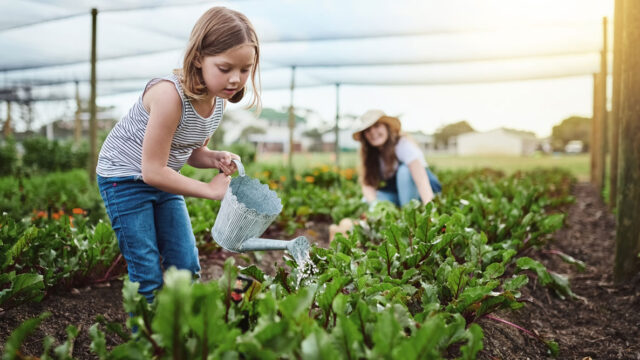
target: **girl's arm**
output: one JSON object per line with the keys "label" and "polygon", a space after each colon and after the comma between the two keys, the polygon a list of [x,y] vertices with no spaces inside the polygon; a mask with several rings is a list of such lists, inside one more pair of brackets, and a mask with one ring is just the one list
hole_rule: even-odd
{"label": "girl's arm", "polygon": [[233,159],[241,160],[239,156],[230,152],[224,151],[216,151],[208,149],[207,145],[210,139],[207,139],[203,145],[193,151],[187,162],[191,166],[198,168],[216,168],[227,175],[231,175],[236,171],[236,167],[232,160]]}
{"label": "girl's arm", "polygon": [[144,182],[161,190],[176,194],[218,200],[222,199],[229,185],[230,178],[221,172],[208,183],[201,182],[184,176],[175,171],[167,166],[172,139],[181,117],[182,111],[182,105],[180,97],[173,84],[163,81],[150,88],[144,95],[143,102],[150,114],[143,142],[142,155],[142,173]]}
{"label": "girl's arm", "polygon": [[415,184],[416,184],[418,192],[424,205],[432,200],[434,196],[428,177],[427,173],[425,169],[419,159],[411,161],[408,165],[409,169]]}

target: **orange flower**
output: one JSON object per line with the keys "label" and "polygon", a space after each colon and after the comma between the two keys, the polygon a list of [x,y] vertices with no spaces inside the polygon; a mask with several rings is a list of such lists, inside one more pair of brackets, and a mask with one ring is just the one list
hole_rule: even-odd
{"label": "orange flower", "polygon": [[275,182],[271,181],[269,183],[269,188],[273,190],[278,188],[278,186]]}
{"label": "orange flower", "polygon": [[285,182],[286,180],[286,176],[280,176],[280,180],[281,182]]}
{"label": "orange flower", "polygon": [[315,179],[313,176],[305,176],[304,180],[308,183],[314,183]]}
{"label": "orange flower", "polygon": [[303,178],[299,175],[295,175],[295,179],[298,181],[301,181],[302,179]]}
{"label": "orange flower", "polygon": [[73,208],[72,211],[72,213],[76,215],[80,215],[84,214],[84,210],[81,208]]}
{"label": "orange flower", "polygon": [[59,220],[61,216],[59,213],[54,213],[53,212],[52,217],[54,220]]}

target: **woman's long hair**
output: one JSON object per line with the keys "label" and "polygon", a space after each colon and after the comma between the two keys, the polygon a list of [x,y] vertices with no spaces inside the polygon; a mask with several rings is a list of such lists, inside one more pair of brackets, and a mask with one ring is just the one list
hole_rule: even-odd
{"label": "woman's long hair", "polygon": [[[361,161],[360,168],[360,173],[363,174],[361,180],[363,184],[377,188],[382,180],[389,177],[393,174],[396,161],[395,147],[400,138],[400,134],[391,131],[389,125],[382,123],[387,128],[388,138],[381,148],[373,147],[368,141],[364,135],[360,137],[361,144],[360,153]],[[382,174],[380,158],[384,164],[385,172],[386,173]]]}

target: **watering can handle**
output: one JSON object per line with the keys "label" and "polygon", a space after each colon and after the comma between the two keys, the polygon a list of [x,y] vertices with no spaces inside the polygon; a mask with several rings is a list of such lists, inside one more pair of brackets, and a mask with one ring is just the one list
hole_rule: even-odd
{"label": "watering can handle", "polygon": [[241,161],[236,159],[232,159],[232,161],[236,164],[238,171],[238,172],[240,176],[245,176],[245,172],[244,167]]}

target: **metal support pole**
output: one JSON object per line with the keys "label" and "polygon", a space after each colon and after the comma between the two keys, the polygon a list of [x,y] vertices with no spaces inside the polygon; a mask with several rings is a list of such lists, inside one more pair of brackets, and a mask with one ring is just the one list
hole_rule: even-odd
{"label": "metal support pole", "polygon": [[91,55],[91,81],[90,79],[91,89],[89,105],[90,113],[90,122],[89,126],[90,134],[90,146],[89,169],[89,180],[94,183],[96,179],[97,149],[97,135],[96,112],[96,66],[97,58],[96,54],[97,34],[97,18],[98,10],[94,7],[91,11],[92,19],[92,32]]}
{"label": "metal support pole", "polygon": [[598,105],[599,107],[599,76],[596,72],[593,75],[593,94],[591,131],[590,140],[590,180],[592,184],[596,184],[597,162],[598,147],[597,140],[597,136],[598,126],[597,126],[599,114]]}
{"label": "metal support pole", "polygon": [[11,120],[11,101],[7,101],[7,118],[5,124],[4,122],[3,131],[5,139],[12,134],[12,130],[11,125],[12,127]]}
{"label": "metal support pole", "polygon": [[291,181],[293,181],[294,175],[293,159],[294,145],[294,132],[295,126],[294,103],[294,98],[295,76],[295,66],[291,66],[291,71],[290,97],[289,117],[288,121],[289,129],[289,150],[288,159],[289,173]]}
{"label": "metal support pole", "polygon": [[340,84],[336,82],[336,108],[335,131],[335,160],[338,171],[340,168],[340,150],[339,137],[340,131],[339,127],[340,107]]}
{"label": "metal support pole", "polygon": [[82,132],[81,109],[81,103],[79,91],[79,82],[75,80],[75,90],[76,102],[77,108],[75,113],[74,132],[74,143],[79,144],[82,137]]}

